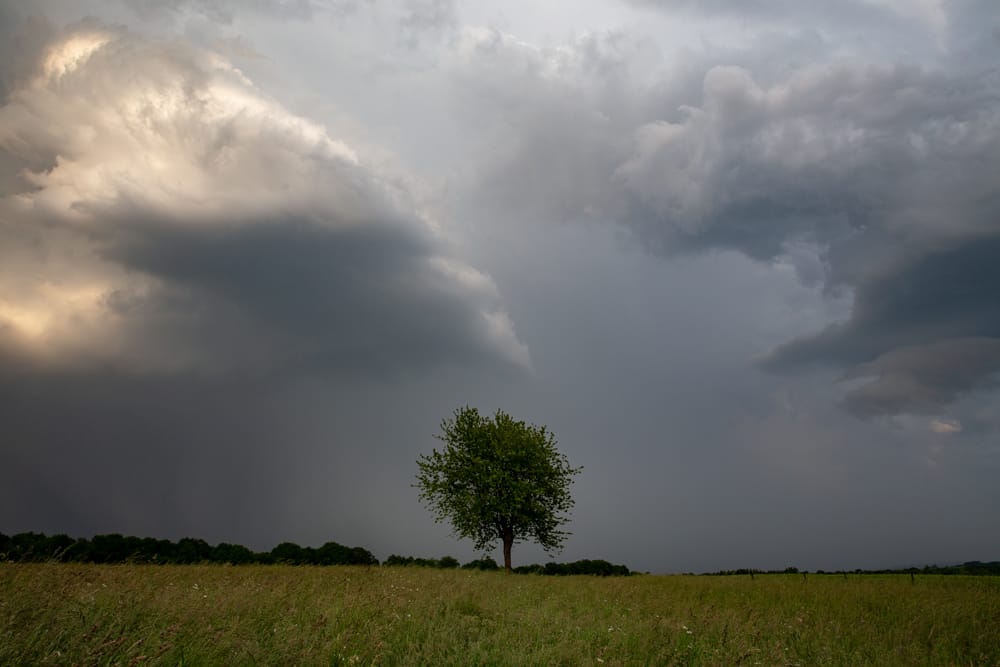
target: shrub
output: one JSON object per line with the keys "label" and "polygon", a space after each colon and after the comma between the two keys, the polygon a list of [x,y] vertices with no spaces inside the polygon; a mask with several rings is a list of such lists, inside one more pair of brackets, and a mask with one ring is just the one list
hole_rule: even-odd
{"label": "shrub", "polygon": [[458,568],[460,564],[456,558],[449,556],[445,556],[438,560],[438,567],[444,569],[451,569]]}
{"label": "shrub", "polygon": [[480,559],[471,561],[461,566],[464,569],[493,570],[498,570],[499,566],[494,559],[488,557],[484,557]]}

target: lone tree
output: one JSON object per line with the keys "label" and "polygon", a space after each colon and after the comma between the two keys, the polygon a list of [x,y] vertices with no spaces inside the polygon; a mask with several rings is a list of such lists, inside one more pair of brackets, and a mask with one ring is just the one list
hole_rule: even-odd
{"label": "lone tree", "polygon": [[502,540],[505,570],[511,572],[511,548],[514,543],[532,539],[548,551],[559,550],[567,534],[559,529],[574,503],[569,493],[572,477],[583,469],[570,467],[566,457],[557,451],[554,436],[545,427],[514,420],[510,415],[498,410],[492,418],[480,415],[475,408],[466,407],[456,410],[452,418],[443,420],[441,426],[442,433],[434,436],[445,444],[443,450],[419,457],[417,478],[420,497],[434,514],[436,522],[450,521],[457,536],[474,540],[477,550],[492,549],[497,540]]}

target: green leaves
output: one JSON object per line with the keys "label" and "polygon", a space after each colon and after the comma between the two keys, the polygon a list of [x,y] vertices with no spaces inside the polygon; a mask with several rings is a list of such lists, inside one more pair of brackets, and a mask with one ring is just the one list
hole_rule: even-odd
{"label": "green leaves", "polygon": [[572,468],[564,455],[558,452],[553,434],[545,427],[518,421],[499,409],[492,417],[482,416],[475,408],[466,407],[456,410],[451,418],[441,421],[441,434],[435,436],[444,443],[443,449],[419,457],[417,481],[421,499],[429,508],[438,522],[449,521],[458,536],[474,540],[477,550],[491,549],[509,530],[515,542],[535,540],[547,551],[559,550],[568,533],[559,530],[574,503],[568,490],[573,478],[583,468]]}

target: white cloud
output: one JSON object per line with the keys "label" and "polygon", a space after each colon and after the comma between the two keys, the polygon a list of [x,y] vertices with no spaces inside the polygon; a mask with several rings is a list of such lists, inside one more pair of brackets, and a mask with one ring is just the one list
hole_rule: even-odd
{"label": "white cloud", "polygon": [[408,192],[361,162],[354,151],[314,122],[292,114],[257,90],[244,74],[218,54],[174,42],[148,41],[115,29],[87,26],[69,31],[49,47],[40,64],[40,75],[13,90],[0,112],[0,153],[18,168],[0,205],[4,261],[0,273],[0,320],[11,344],[57,363],[99,361],[141,370],[250,367],[300,363],[302,355],[321,365],[352,366],[367,355],[400,364],[468,363],[478,356],[528,366],[527,353],[504,312],[493,280],[454,257],[440,234],[418,214]]}
{"label": "white cloud", "polygon": [[936,418],[929,421],[928,427],[932,431],[941,434],[952,434],[962,432],[962,425],[959,420]]}

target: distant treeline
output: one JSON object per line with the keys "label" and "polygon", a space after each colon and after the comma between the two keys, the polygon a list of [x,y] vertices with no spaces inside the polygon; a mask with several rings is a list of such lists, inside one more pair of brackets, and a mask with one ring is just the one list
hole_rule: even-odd
{"label": "distant treeline", "polygon": [[0,533],[0,561],[29,562],[134,563],[178,564],[204,563],[323,565],[378,565],[379,561],[366,549],[359,547],[347,547],[334,542],[328,542],[319,548],[305,547],[289,542],[283,542],[268,552],[254,552],[242,545],[223,543],[213,546],[200,539],[184,538],[176,542],[164,539],[144,538],[114,534],[97,535],[91,539],[76,539],[63,534],[50,536],[39,533],[29,532],[8,536]]}
{"label": "distant treeline", "polygon": [[[926,565],[921,568],[916,567],[888,569],[866,570],[861,569],[829,571],[819,569],[812,572],[817,575],[830,574],[840,575],[853,574],[914,574],[965,575],[1000,575],[1000,561],[983,562],[979,561],[968,561],[962,564],[945,566],[931,565]],[[726,575],[787,574],[810,573],[806,570],[800,570],[795,567],[790,567],[783,570],[761,570],[744,568],[733,570],[725,570],[703,574],[713,576]]]}
{"label": "distant treeline", "polygon": [[[631,573],[625,565],[615,565],[603,560],[582,560],[570,563],[560,563],[550,562],[544,565],[534,564],[514,568],[515,574],[568,575],[621,576],[626,576]],[[445,556],[439,559],[406,557],[393,554],[389,556],[383,564],[387,566],[416,566],[449,569],[460,567],[464,569],[495,570],[500,569],[498,564],[491,557],[471,561],[460,566],[458,560],[450,556]]]}
{"label": "distant treeline", "polygon": [[[317,548],[300,546],[290,542],[283,542],[268,552],[255,552],[241,545],[222,543],[213,546],[201,539],[185,538],[176,541],[111,534],[97,535],[90,539],[73,538],[63,534],[48,536],[41,533],[27,532],[10,536],[0,533],[0,562],[68,562],[105,564],[120,563],[183,564],[205,563],[315,565],[380,565],[370,551],[361,547],[347,547],[331,541]],[[518,567],[514,571],[521,574],[565,575],[576,574],[606,576],[631,574],[625,565],[614,565],[604,560],[582,560],[572,563],[551,563]],[[384,562],[385,566],[416,566],[449,569],[499,570],[496,560],[486,557],[462,564],[451,555],[436,559],[398,556],[393,554]]]}
{"label": "distant treeline", "polygon": [[632,574],[626,565],[616,565],[604,560],[590,560],[586,559],[568,563],[547,562],[544,566],[536,564],[515,568],[515,573],[550,575],[560,576],[573,575],[616,576],[627,576]]}

